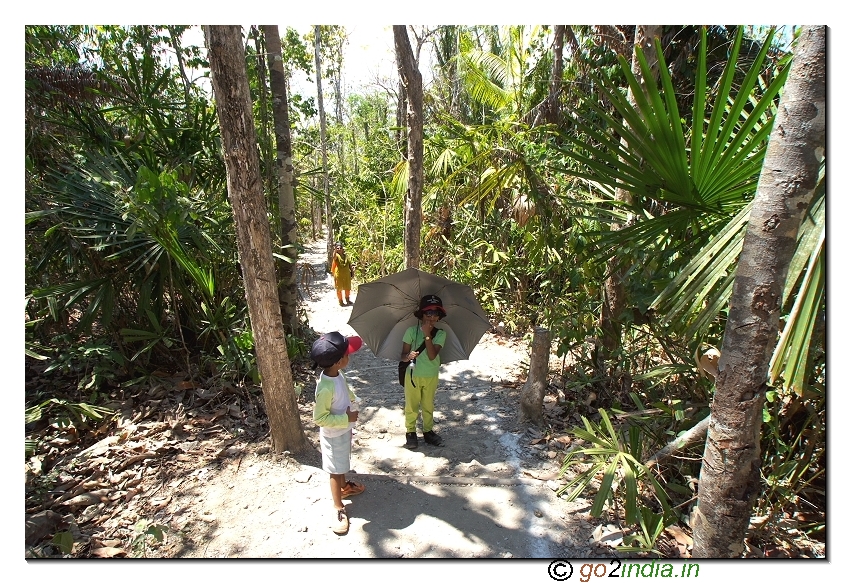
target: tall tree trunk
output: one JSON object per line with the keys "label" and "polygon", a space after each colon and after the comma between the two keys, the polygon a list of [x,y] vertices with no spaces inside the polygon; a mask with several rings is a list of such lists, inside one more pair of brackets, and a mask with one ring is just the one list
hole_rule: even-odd
{"label": "tall tree trunk", "polygon": [[557,124],[560,116],[560,94],[563,69],[563,50],[566,25],[555,25],[554,30],[552,77],[550,80],[550,84],[545,113],[546,121],[551,124]]}
{"label": "tall tree trunk", "polygon": [[297,328],[297,293],[296,270],[297,252],[296,247],[298,234],[295,210],[294,189],[294,174],[286,82],[278,25],[260,25],[265,37],[268,56],[268,67],[270,71],[270,83],[272,94],[278,188],[278,200],[281,240],[281,254],[289,260],[279,261],[280,282],[278,286],[283,323],[289,333],[293,333]]}
{"label": "tall tree trunk", "polygon": [[[604,379],[607,374],[607,361],[612,353],[619,349],[622,339],[622,329],[620,321],[625,307],[626,300],[623,282],[626,270],[621,257],[614,256],[607,263],[608,276],[604,282],[602,309],[600,317],[600,327],[602,331],[602,345],[597,358],[597,376]],[[635,39],[632,51],[631,69],[645,91],[645,86],[648,81],[655,82],[658,72],[658,60],[653,45],[653,38],[661,36],[661,25],[637,25],[635,29]],[[644,79],[637,56],[637,47],[641,48],[653,73],[653,79],[649,80]],[[632,200],[631,193],[622,187],[615,190],[615,200],[631,205]],[[635,98],[630,87],[626,97],[631,105],[635,105]],[[624,225],[611,224],[611,230],[620,230]],[[624,137],[621,141],[625,143]]]}
{"label": "tall tree trunk", "polygon": [[399,79],[396,106],[396,145],[404,157],[407,157],[408,148],[405,133],[407,126],[407,119],[408,103],[406,90],[403,79]]}
{"label": "tall tree trunk", "polygon": [[266,411],[268,416],[274,450],[279,453],[285,450],[302,451],[308,444],[301,425],[280,312],[271,247],[270,228],[262,186],[256,136],[240,26],[208,26],[204,27],[208,50],[214,95],[221,131],[229,197],[233,209],[239,255]]}
{"label": "tall tree trunk", "polygon": [[721,351],[707,439],[700,476],[698,504],[691,522],[694,530],[694,558],[735,558],[741,556],[753,502],[760,492],[760,431],[769,360],[777,342],[782,295],[789,264],[795,249],[799,227],[812,200],[825,147],[825,26],[803,26],[770,137],[735,277]]}
{"label": "tall tree trunk", "polygon": [[352,123],[351,130],[351,136],[352,146],[351,148],[353,164],[353,173],[355,176],[359,175],[359,169],[358,158],[356,133],[356,129]]}
{"label": "tall tree trunk", "polygon": [[[451,87],[451,98],[450,111],[452,115],[459,119],[461,115],[461,107],[462,81],[456,58],[450,61]],[[454,26],[455,41],[454,54],[459,55],[461,50],[460,43],[462,26]]]}
{"label": "tall tree trunk", "polygon": [[251,26],[251,36],[253,37],[256,51],[258,91],[257,92],[260,103],[258,109],[260,113],[261,143],[262,160],[266,162],[260,166],[265,169],[264,179],[267,183],[269,193],[274,192],[275,188],[274,179],[274,167],[271,162],[272,154],[271,132],[269,131],[268,108],[267,102],[268,96],[266,77],[266,67],[264,56],[266,50],[258,28],[255,26]]}
{"label": "tall tree trunk", "polygon": [[575,60],[578,64],[578,70],[581,72],[586,72],[587,64],[582,55],[581,48],[577,38],[576,38],[575,33],[570,25],[565,25],[565,40],[570,48],[570,59]]}
{"label": "tall tree trunk", "polygon": [[[343,106],[344,98],[341,80],[342,76],[343,58],[343,46],[344,40],[340,40],[336,47],[336,63],[335,72],[333,79],[335,94],[335,109],[336,123],[340,129],[344,129]],[[346,173],[345,166],[345,144],[344,135],[340,134],[337,144],[338,155],[340,163],[339,167],[340,171],[340,175],[343,179]]]}
{"label": "tall tree trunk", "polygon": [[329,174],[327,158],[326,119],[324,108],[322,89],[322,79],[320,51],[321,47],[321,33],[319,25],[314,25],[314,32],[315,36],[314,43],[317,89],[317,99],[320,118],[320,128],[321,150],[324,179],[324,195],[325,217],[327,229],[326,271],[330,271],[335,243],[331,207],[329,187]]}
{"label": "tall tree trunk", "polygon": [[322,201],[317,201],[314,194],[317,190],[317,182],[316,177],[311,175],[310,177],[311,187],[310,193],[311,207],[312,240],[316,241],[321,231],[323,210],[320,205],[323,205]]}
{"label": "tall tree trunk", "polygon": [[423,165],[423,98],[422,77],[415,60],[405,25],[394,25],[393,29],[397,62],[400,75],[407,97],[408,104],[407,111],[408,142],[407,155],[409,170],[408,188],[405,203],[405,268],[419,268],[420,261],[421,204],[424,174]]}

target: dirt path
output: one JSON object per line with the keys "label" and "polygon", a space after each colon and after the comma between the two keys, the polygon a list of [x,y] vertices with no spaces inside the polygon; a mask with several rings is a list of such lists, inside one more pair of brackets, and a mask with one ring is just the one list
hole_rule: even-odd
{"label": "dirt path", "polygon": [[[333,512],[328,483],[317,451],[298,456],[269,454],[267,447],[235,459],[225,458],[217,469],[198,469],[170,491],[169,510],[181,538],[168,555],[175,557],[323,558],[328,557],[476,557],[531,558],[611,556],[606,548],[591,543],[595,523],[589,520],[587,501],[568,503],[553,494],[560,482],[555,479],[561,452],[534,441],[534,430],[518,424],[517,402],[528,357],[524,344],[487,333],[468,360],[444,365],[436,400],[435,425],[446,445],[437,449],[423,443],[414,451],[404,449],[403,391],[396,383],[396,363],[376,358],[367,347],[353,355],[345,375],[363,401],[351,466],[367,489],[364,494],[346,501],[351,523],[349,535],[339,537],[331,532]],[[338,306],[330,276],[324,277],[324,241],[316,241],[301,259],[312,264],[318,280],[311,285],[312,298],[306,305],[311,326],[319,333],[336,330],[348,335],[355,332],[346,324],[351,309]],[[318,430],[312,422],[312,387],[307,387],[302,402],[302,421],[312,443],[318,444]]]}

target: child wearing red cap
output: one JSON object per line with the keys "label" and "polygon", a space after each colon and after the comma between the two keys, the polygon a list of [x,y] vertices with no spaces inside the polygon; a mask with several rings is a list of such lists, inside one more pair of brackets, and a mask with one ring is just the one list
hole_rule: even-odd
{"label": "child wearing red cap", "polygon": [[361,348],[363,342],[359,336],[345,337],[337,331],[322,335],[313,343],[310,356],[317,366],[323,369],[317,380],[313,420],[319,427],[323,469],[330,474],[330,487],[336,515],[333,532],[342,536],[349,531],[349,521],[342,499],[363,493],[365,486],[345,480],[345,473],[350,471],[350,460],[353,423],[358,419],[359,411],[351,409],[357,397],[349,387],[342,370],[349,364],[349,355]]}

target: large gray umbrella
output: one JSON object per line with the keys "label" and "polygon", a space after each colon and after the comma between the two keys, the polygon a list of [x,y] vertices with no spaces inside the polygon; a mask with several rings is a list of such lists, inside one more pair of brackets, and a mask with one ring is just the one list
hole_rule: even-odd
{"label": "large gray umbrella", "polygon": [[472,351],[484,333],[492,327],[470,287],[414,268],[408,269],[358,286],[356,299],[348,323],[359,335],[376,356],[397,361],[401,358],[403,335],[406,329],[419,323],[413,312],[418,310],[421,297],[428,294],[435,294],[441,298],[446,315],[435,327],[447,331],[447,340],[440,352],[441,363],[468,359]]}

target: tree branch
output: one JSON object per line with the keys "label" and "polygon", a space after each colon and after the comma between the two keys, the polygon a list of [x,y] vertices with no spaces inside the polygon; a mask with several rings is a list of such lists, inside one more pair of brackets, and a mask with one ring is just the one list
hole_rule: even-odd
{"label": "tree branch", "polygon": [[678,437],[646,460],[645,464],[647,468],[651,468],[670,458],[676,453],[701,441],[705,440],[710,420],[710,415],[685,433]]}

